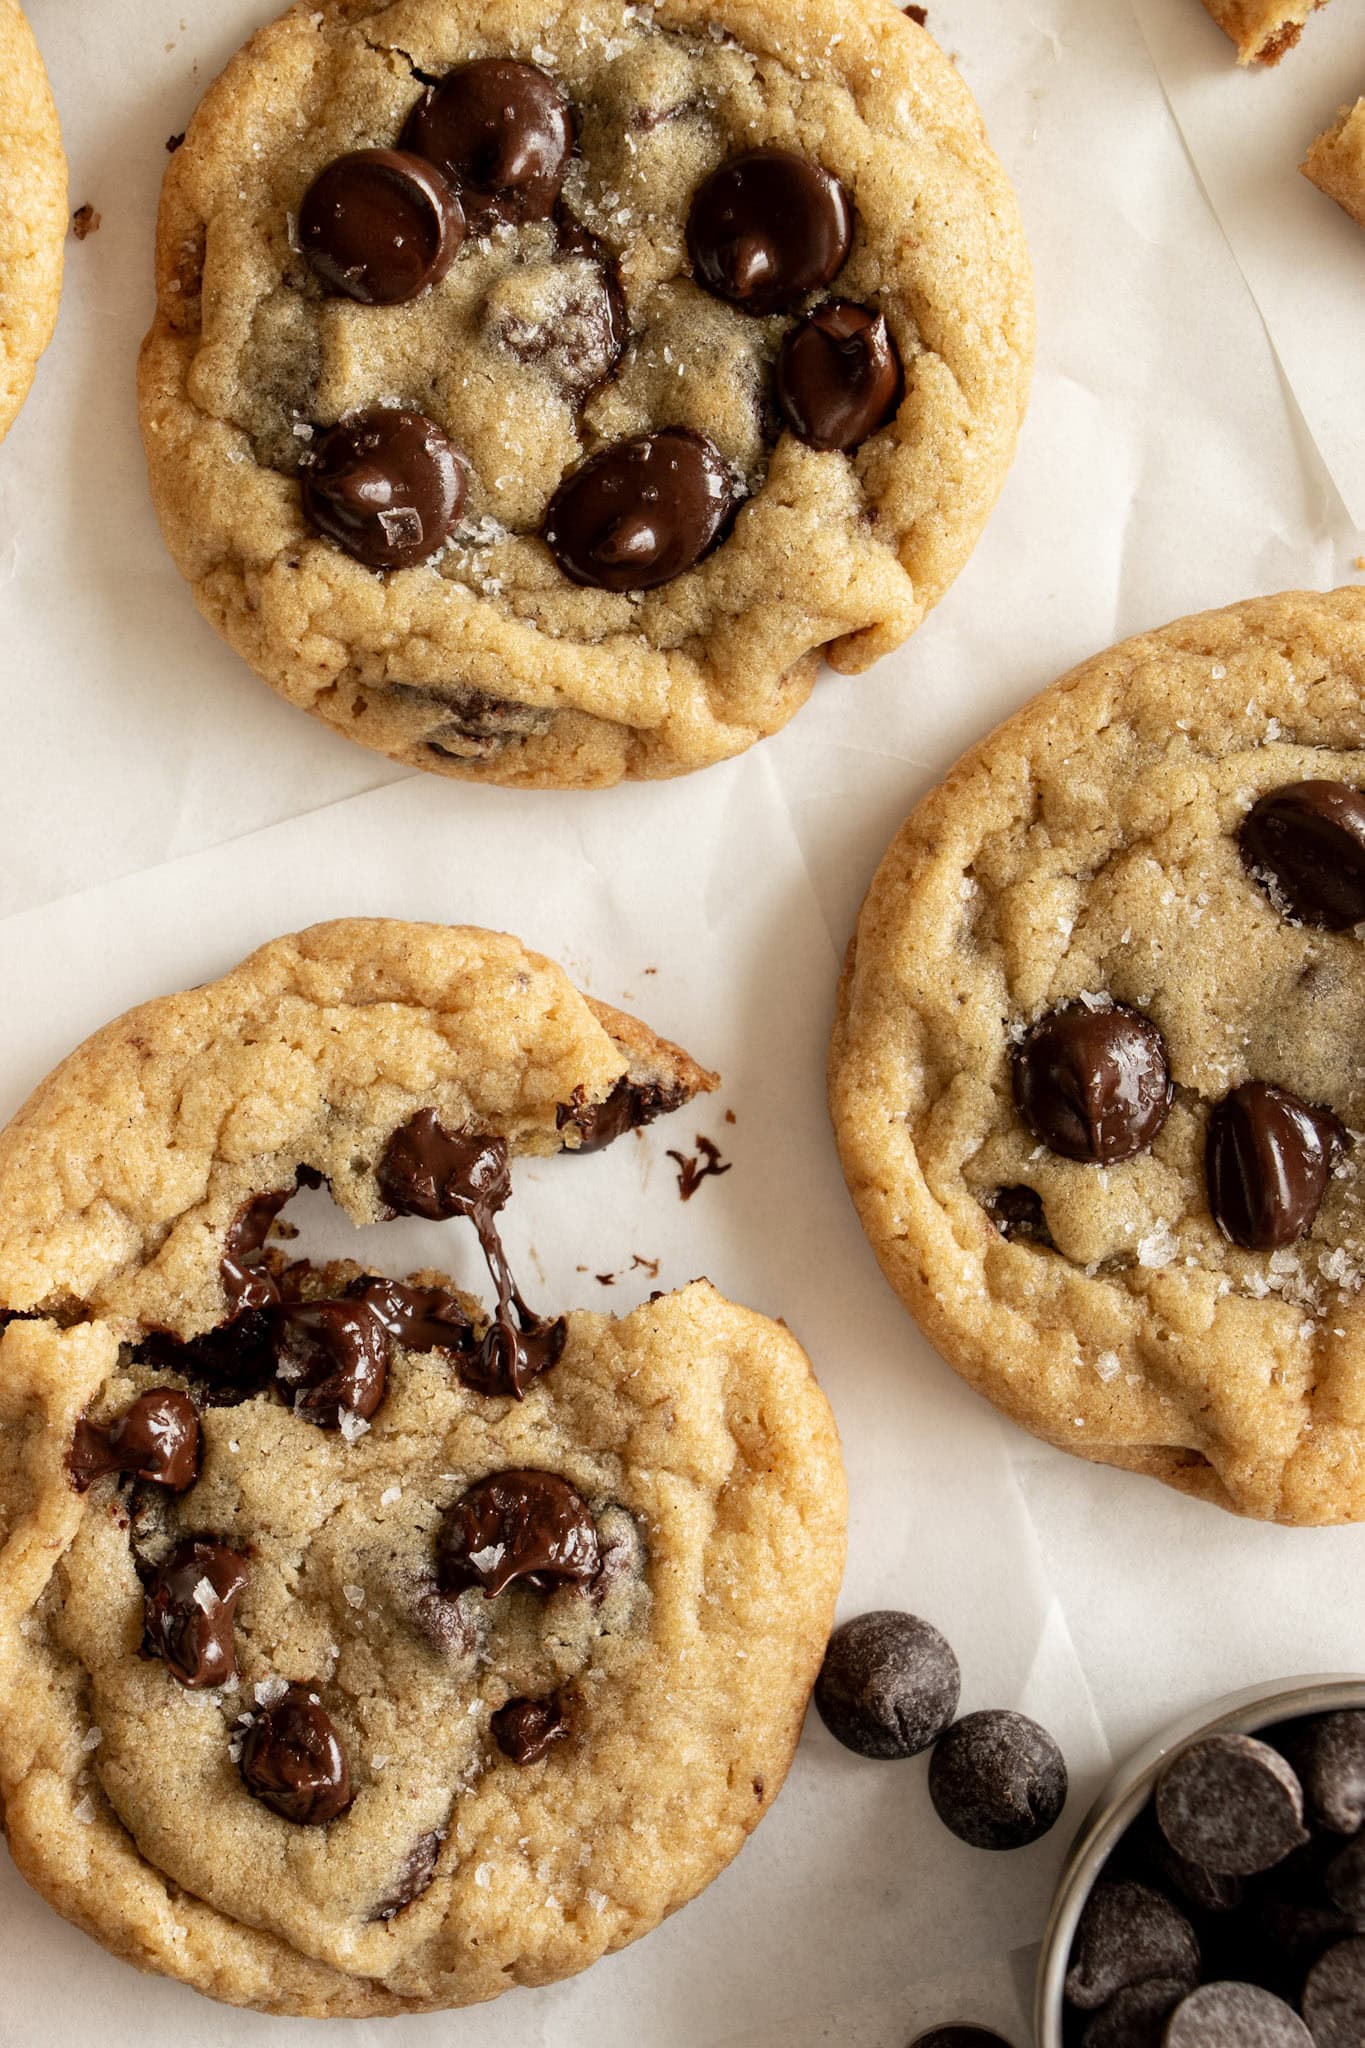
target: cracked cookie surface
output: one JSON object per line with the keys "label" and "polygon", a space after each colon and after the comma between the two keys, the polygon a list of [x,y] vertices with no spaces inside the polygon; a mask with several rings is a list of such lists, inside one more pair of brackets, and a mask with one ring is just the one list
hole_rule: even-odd
{"label": "cracked cookie surface", "polygon": [[1365,1518],[1365,1220],[1365,1065],[1358,1028],[1365,1000],[1365,710],[1365,591],[1287,594],[1183,621],[1107,651],[1046,692],[968,755],[909,818],[876,874],[847,960],[830,1060],[830,1099],[845,1175],[882,1268],[944,1357],[1013,1419],[1062,1449],[1141,1472],[1248,1515],[1306,1524]]}
{"label": "cracked cookie surface", "polygon": [[[61,1911],[115,1952],[228,2001],[297,2014],[364,2016],[463,2004],[568,1975],[650,1929],[728,1863],[781,1787],[826,1638],[842,1563],[845,1490],[833,1422],[802,1350],[783,1328],[724,1301],[704,1280],[616,1319],[585,1312],[537,1318],[519,1296],[496,1233],[510,1157],[594,1147],[680,1104],[714,1079],[635,1021],[580,996],[556,967],[496,934],[356,921],[274,942],[220,982],[134,1010],[73,1053],[0,1135],[0,1785],[16,1864]],[[321,1179],[357,1223],[408,1214],[472,1221],[497,1286],[495,1308],[426,1270],[398,1283],[343,1261],[320,1267],[290,1254],[287,1194]]]}
{"label": "cracked cookie surface", "polygon": [[0,0],[0,439],[10,427],[31,387],[37,364],[55,329],[60,297],[67,218],[67,172],[57,115],[41,56],[18,0]]}
{"label": "cracked cookie surface", "polygon": [[[158,237],[158,310],[140,370],[144,438],[165,539],[209,620],[274,688],[352,737],[415,767],[514,784],[591,786],[700,768],[783,726],[810,693],[822,649],[839,668],[859,670],[906,638],[963,564],[1004,479],[1023,409],[1032,353],[1032,287],[1015,202],[958,75],[924,31],[885,0],[850,11],[830,0],[673,0],[624,9],[614,0],[507,0],[476,10],[461,0],[301,6],[252,39],[205,98],[167,172]],[[300,206],[323,169],[356,150],[442,150],[429,106],[461,66],[512,63],[563,106],[577,140],[556,195],[494,222],[443,154],[466,221],[463,243],[443,274],[404,304],[363,303],[322,281],[298,244]],[[309,523],[302,484],[325,436],[344,417],[399,406],[422,413],[458,452],[465,495],[438,551],[413,566],[375,570]],[[734,304],[720,267],[699,283],[688,246],[693,201],[713,172],[754,149],[801,154],[841,185],[853,210],[850,251],[829,283],[769,310],[771,293]],[[586,583],[554,548],[561,487],[604,451],[675,433],[704,438],[730,503],[658,584]],[[811,340],[795,381],[809,388],[842,350],[857,391],[831,445],[776,367],[805,310],[831,300],[837,332]],[[848,328],[870,314],[886,320],[864,340]],[[782,406],[810,438],[783,428]]]}

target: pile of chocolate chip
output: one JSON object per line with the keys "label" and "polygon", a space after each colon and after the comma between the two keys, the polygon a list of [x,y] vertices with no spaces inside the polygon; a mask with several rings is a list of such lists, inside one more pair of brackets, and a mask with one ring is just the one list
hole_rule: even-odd
{"label": "pile of chocolate chip", "polygon": [[[1089,1164],[1113,1166],[1151,1147],[1166,1119],[1174,1094],[1165,1041],[1151,1018],[1105,997],[1089,995],[1038,1018],[1013,1050],[1013,1092],[1020,1116],[1037,1141],[1059,1156]],[[1205,1181],[1210,1212],[1225,1237],[1245,1250],[1272,1251],[1290,1246],[1311,1231],[1333,1171],[1349,1147],[1348,1131],[1333,1110],[1259,1078],[1234,1088],[1210,1111],[1205,1146]],[[1319,780],[1288,785],[1261,797],[1241,825],[1238,842],[1247,871],[1286,919],[1323,929],[1345,931],[1365,921],[1365,795],[1343,784]],[[1042,1203],[1034,1190],[1022,1185],[993,1191],[984,1205],[1005,1237],[1050,1245]]]}
{"label": "pile of chocolate chip", "polygon": [[1365,1711],[1345,1711],[1272,1727],[1261,1735],[1217,1734],[1195,1741],[1167,1763],[1151,1802],[1110,1858],[1081,1915],[1066,1976],[1067,2040],[1085,2048],[1361,2048],[1365,2040]]}
{"label": "pile of chocolate chip", "polygon": [[[325,290],[370,305],[395,306],[417,299],[448,274],[468,236],[553,220],[565,252],[589,255],[605,268],[611,328],[603,353],[609,376],[631,342],[620,281],[592,236],[562,208],[561,191],[575,148],[574,113],[553,78],[535,64],[489,59],[465,64],[424,90],[394,147],[350,152],[327,164],[305,194],[298,216],[298,244]],[[566,577],[614,593],[659,588],[691,569],[727,537],[744,489],[713,442],[699,431],[671,428],[602,448],[564,482],[549,507],[542,536]],[[809,157],[770,146],[744,152],[722,165],[695,192],[687,224],[687,249],[698,288],[757,319],[793,313],[835,281],[853,247],[853,207],[842,184]],[[373,571],[407,569],[429,560],[449,541],[463,513],[469,485],[465,458],[437,423],[415,409],[383,406],[349,414],[323,434],[304,465],[302,508],[315,529]],[[905,388],[900,358],[882,313],[834,298],[812,306],[784,337],[775,372],[775,402],[796,436],[819,452],[851,452],[888,422]]]}

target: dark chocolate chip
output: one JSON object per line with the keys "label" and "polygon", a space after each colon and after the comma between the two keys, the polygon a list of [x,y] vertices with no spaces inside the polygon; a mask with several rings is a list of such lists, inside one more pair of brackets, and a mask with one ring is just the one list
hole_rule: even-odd
{"label": "dark chocolate chip", "polygon": [[1200,1948],[1193,1927],[1174,1905],[1151,1887],[1129,1880],[1097,1883],[1086,1904],[1078,1925],[1066,1980],[1066,1997],[1075,2007],[1094,2012],[1120,1991],[1157,1977],[1178,1981],[1188,1990],[1200,1981]]}
{"label": "dark chocolate chip", "polygon": [[1297,1723],[1277,1736],[1277,1744],[1285,1749],[1303,1785],[1308,1815],[1313,1825],[1339,1835],[1355,1835],[1365,1826],[1365,1710],[1346,1710]]}
{"label": "dark chocolate chip", "polygon": [[1277,903],[1292,917],[1329,930],[1344,930],[1365,921],[1365,794],[1337,781],[1308,780],[1279,788],[1259,800],[1243,822],[1238,837],[1244,860],[1256,876],[1264,879]]}
{"label": "dark chocolate chip", "polygon": [[418,1112],[390,1138],[378,1170],[379,1191],[395,1214],[419,1216],[428,1220],[491,1217],[503,1207],[510,1196],[510,1173],[505,1139],[472,1131],[448,1132],[432,1108]]}
{"label": "dark chocolate chip", "polygon": [[419,1837],[398,1871],[393,1891],[377,1905],[369,1917],[372,1922],[385,1922],[392,1919],[426,1891],[433,1880],[443,1837],[442,1832],[433,1830]]}
{"label": "dark chocolate chip", "polygon": [[1189,1982],[1176,1979],[1150,1979],[1121,1990],[1089,2022],[1082,2036],[1082,2048],[1161,2048],[1167,2019],[1191,1987]]}
{"label": "dark chocolate chip", "polygon": [[545,71],[526,63],[489,59],[463,65],[423,93],[405,125],[401,145],[436,164],[460,194],[471,229],[482,235],[501,222],[519,224],[552,216],[574,148],[574,130],[569,107],[554,80]]}
{"label": "dark chocolate chip", "polygon": [[465,1387],[489,1397],[522,1398],[526,1387],[558,1363],[567,1342],[567,1322],[562,1318],[553,1321],[532,1316],[521,1304],[516,1323],[506,1316],[494,1318],[480,1341],[461,1363],[460,1378]]}
{"label": "dark chocolate chip", "polygon": [[276,1218],[297,1190],[290,1188],[254,1196],[242,1206],[227,1231],[219,1272],[231,1318],[272,1307],[280,1297],[273,1275],[263,1263],[263,1251]]}
{"label": "dark chocolate chip", "polygon": [[442,1591],[453,1594],[478,1585],[492,1599],[519,1578],[538,1591],[549,1591],[562,1584],[590,1582],[599,1568],[599,1550],[593,1518],[578,1492],[560,1476],[537,1470],[512,1470],[495,1474],[471,1487],[445,1515],[438,1540],[438,1576]]}
{"label": "dark chocolate chip", "polygon": [[248,1581],[246,1558],[212,1536],[190,1536],[179,1542],[151,1577],[144,1600],[145,1648],[164,1662],[175,1677],[189,1689],[220,1686],[236,1673],[234,1618],[237,1602]]}
{"label": "dark chocolate chip", "polygon": [[1150,1147],[1166,1120],[1173,1092],[1164,1039],[1155,1025],[1138,1011],[1119,1005],[1096,1008],[1078,1000],[1051,1011],[1035,1023],[1013,1053],[1013,1091],[1018,1110],[1033,1136],[1055,1153],[1076,1161],[1109,1165],[1124,1161]]}
{"label": "dark chocolate chip", "polygon": [[490,1726],[499,1749],[516,1764],[523,1766],[540,1761],[558,1741],[566,1739],[571,1732],[571,1720],[556,1695],[543,1699],[523,1698],[511,1700],[491,1716]]}
{"label": "dark chocolate chip", "polygon": [[377,571],[406,569],[428,561],[444,545],[460,518],[467,491],[467,471],[462,457],[435,422],[413,409],[384,407],[347,415],[323,436],[301,480],[303,511],[314,528],[366,567]]}
{"label": "dark chocolate chip", "polygon": [[1168,1842],[1180,1855],[1210,1871],[1247,1877],[1270,1869],[1308,1839],[1303,1823],[1303,1797],[1300,1783],[1288,1762],[1268,1744],[1246,1734],[1219,1734],[1202,1739],[1181,1752],[1167,1768],[1158,1784],[1155,1799],[1157,1821]]}
{"label": "dark chocolate chip", "polygon": [[390,1338],[384,1322],[366,1297],[309,1302],[279,1310],[277,1318],[277,1375],[297,1410],[325,1427],[337,1428],[346,1414],[368,1420],[379,1408],[386,1390]]}
{"label": "dark chocolate chip", "polygon": [[852,451],[887,423],[899,406],[904,387],[900,358],[883,316],[848,302],[834,301],[815,309],[786,339],[777,363],[776,392],[781,411],[800,440],[819,451]]}
{"label": "dark chocolate chip", "polygon": [[1316,2048],[1360,2048],[1365,2036],[1365,1938],[1354,1938],[1335,1945],[1310,1970],[1302,1994],[1302,2011]]}
{"label": "dark chocolate chip", "polygon": [[952,1649],[936,1627],[912,1615],[894,1611],[873,1611],[846,1622],[831,1637],[814,1692],[815,1704],[827,1728],[844,1746],[866,1757],[887,1760],[915,1756],[936,1742],[956,1714],[960,1691],[960,1670]]}
{"label": "dark chocolate chip", "polygon": [[1167,2021],[1163,2048],[1313,2048],[1313,2036],[1291,2008],[1270,1992],[1248,1984],[1223,1982],[1207,1984],[1184,1999]]}
{"label": "dark chocolate chip", "polygon": [[569,476],[551,499],[543,537],[567,576],[579,584],[615,592],[644,591],[665,585],[695,567],[723,538],[740,491],[716,446],[702,434],[672,427],[654,435],[610,445]]}
{"label": "dark chocolate chip", "polygon": [[685,1105],[690,1092],[679,1082],[635,1081],[624,1074],[604,1099],[596,1103],[587,1103],[582,1088],[577,1088],[570,1103],[556,1106],[556,1126],[560,1132],[577,1135],[578,1143],[563,1149],[586,1153],[600,1150],[631,1130],[639,1129]]}
{"label": "dark chocolate chip", "polygon": [[393,305],[409,302],[447,275],[464,239],[465,225],[462,206],[439,169],[419,155],[387,149],[365,149],[343,155],[326,166],[307,191],[299,211],[299,243],[318,275],[334,290],[366,304]]}
{"label": "dark chocolate chip", "polygon": [[160,1387],[140,1394],[122,1416],[108,1424],[93,1423],[84,1418],[78,1421],[68,1462],[76,1490],[84,1492],[96,1478],[113,1473],[127,1473],[183,1494],[198,1478],[201,1445],[199,1420],[192,1401],[183,1391]]}
{"label": "dark chocolate chip", "polygon": [[1209,1871],[1181,1856],[1166,1840],[1149,1816],[1144,1825],[1150,1830],[1143,1844],[1144,1857],[1153,1879],[1187,1909],[1201,1914],[1220,1915],[1236,1912],[1243,1904],[1246,1896],[1246,1880],[1237,1876]]}
{"label": "dark chocolate chip", "polygon": [[1354,1840],[1331,1861],[1324,1875],[1325,1891],[1333,1906],[1353,1921],[1355,1930],[1365,1932],[1365,1833]]}
{"label": "dark chocolate chip", "polygon": [[911,2048],[1010,2048],[1010,2044],[994,2031],[970,2025],[954,2024],[935,2028],[917,2037],[911,2044]]}
{"label": "dark chocolate chip", "polygon": [[787,311],[812,291],[829,284],[844,265],[852,243],[853,217],[848,195],[838,180],[809,158],[783,148],[760,148],[733,158],[711,175],[695,193],[687,224],[687,246],[697,280],[707,291],[757,316]]}
{"label": "dark chocolate chip", "polygon": [[1308,1104],[1290,1092],[1261,1081],[1251,1081],[1232,1091],[1214,1108],[1208,1123],[1205,1164],[1209,1205],[1215,1221],[1227,1237],[1245,1249],[1266,1251],[1291,1245],[1311,1230],[1334,1167],[1349,1142],[1344,1127],[1331,1111]]}
{"label": "dark chocolate chip", "polygon": [[355,1290],[388,1334],[403,1349],[420,1354],[441,1351],[463,1358],[474,1350],[473,1324],[458,1297],[442,1287],[421,1288],[399,1281],[371,1278],[356,1284]]}
{"label": "dark chocolate chip", "polygon": [[1018,1185],[996,1189],[981,1198],[983,1207],[1000,1235],[1010,1242],[1032,1243],[1050,1249],[1056,1249],[1047,1224],[1043,1201],[1035,1190],[1026,1186]]}
{"label": "dark chocolate chip", "polygon": [[258,1709],[241,1742],[240,1771],[248,1790],[280,1817],[297,1825],[325,1826],[347,1810],[353,1798],[347,1759],[336,1728],[307,1683],[291,1683],[281,1699]]}
{"label": "dark chocolate chip", "polygon": [[941,1820],[958,1838],[978,1848],[1003,1851],[1025,1846],[1043,1837],[1057,1821],[1065,1803],[1068,1782],[1065,1762],[1055,1740],[1033,1720],[1012,1711],[992,1710],[971,1714],[955,1724],[940,1738],[931,1758],[928,1783],[931,1799]]}

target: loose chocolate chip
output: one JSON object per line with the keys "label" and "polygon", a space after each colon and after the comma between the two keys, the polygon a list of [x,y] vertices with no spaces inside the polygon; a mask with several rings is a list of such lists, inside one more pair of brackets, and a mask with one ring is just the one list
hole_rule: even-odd
{"label": "loose chocolate chip", "polygon": [[1055,1249],[1047,1223],[1042,1199],[1033,1188],[1020,1185],[995,1189],[982,1198],[982,1206],[1002,1237],[1011,1242],[1033,1243],[1050,1249]]}
{"label": "loose chocolate chip", "polygon": [[248,1581],[245,1557],[209,1535],[183,1538],[153,1574],[144,1596],[145,1648],[161,1659],[184,1686],[195,1689],[219,1686],[236,1674],[234,1615],[238,1600]]}
{"label": "loose chocolate chip", "polygon": [[1180,1753],[1167,1768],[1157,1786],[1155,1803],[1158,1825],[1178,1854],[1212,1872],[1248,1876],[1269,1870],[1309,1838],[1303,1824],[1303,1794],[1298,1780],[1287,1761],[1266,1743],[1245,1734],[1207,1736]]}
{"label": "loose chocolate chip", "polygon": [[140,1394],[123,1415],[110,1424],[93,1423],[84,1418],[78,1422],[68,1462],[76,1490],[84,1493],[96,1478],[112,1473],[129,1473],[178,1493],[186,1492],[198,1477],[201,1439],[198,1416],[188,1395],[173,1388],[158,1388]]}
{"label": "loose chocolate chip", "polygon": [[380,408],[347,415],[322,437],[301,481],[303,511],[314,528],[366,567],[378,571],[410,568],[429,560],[443,546],[460,518],[467,492],[467,472],[462,456],[433,421],[414,409]]}
{"label": "loose chocolate chip", "polygon": [[1293,1762],[1303,1786],[1308,1814],[1313,1825],[1339,1835],[1355,1835],[1365,1826],[1365,1710],[1347,1710],[1295,1724],[1276,1738]]}
{"label": "loose chocolate chip", "polygon": [[441,1287],[422,1288],[389,1279],[367,1279],[357,1283],[353,1291],[362,1299],[387,1333],[402,1349],[421,1354],[440,1350],[462,1358],[474,1350],[473,1326],[458,1297]]}
{"label": "loose chocolate chip", "polygon": [[1258,878],[1264,878],[1277,902],[1295,919],[1330,930],[1344,930],[1365,921],[1365,794],[1337,781],[1308,780],[1279,788],[1259,800],[1243,822],[1238,837],[1244,860]]}
{"label": "loose chocolate chip", "polygon": [[542,1759],[557,1742],[567,1738],[571,1731],[570,1719],[556,1696],[543,1699],[524,1698],[511,1700],[491,1716],[490,1726],[498,1747],[517,1765],[529,1765]]}
{"label": "loose chocolate chip", "polygon": [[710,176],[695,193],[687,225],[687,245],[697,280],[707,291],[757,316],[789,310],[809,293],[830,283],[848,259],[853,230],[852,207],[841,183],[811,159],[783,148],[760,148],[733,158]]}
{"label": "loose chocolate chip", "polygon": [[825,1727],[845,1746],[866,1757],[887,1760],[915,1756],[936,1742],[956,1713],[960,1691],[960,1670],[952,1649],[937,1628],[911,1614],[875,1610],[843,1624],[831,1637],[813,1695]]}
{"label": "loose chocolate chip", "polygon": [[1313,2039],[1304,2023],[1289,2006],[1268,1991],[1246,1984],[1224,1982],[1207,1984],[1184,1999],[1167,2022],[1163,2048],[1313,2048]]}
{"label": "loose chocolate chip", "polygon": [[1161,2048],[1167,2019],[1191,1987],[1188,1981],[1168,1979],[1151,1979],[1120,1991],[1089,2022],[1082,2037],[1082,2048]]}
{"label": "loose chocolate chip", "polygon": [[403,131],[402,146],[435,163],[460,194],[471,229],[482,235],[501,222],[522,223],[552,216],[574,148],[574,129],[569,107],[553,78],[535,65],[503,60],[481,60],[464,65],[427,90],[413,110]]}
{"label": "loose chocolate chip", "polygon": [[1031,1719],[1011,1711],[993,1710],[971,1714],[952,1726],[934,1748],[929,1770],[929,1793],[939,1817],[955,1836],[975,1847],[1001,1851],[1025,1846],[1045,1836],[1061,1814],[1067,1794],[1067,1772],[1063,1756],[1051,1736]]}
{"label": "loose chocolate chip", "polygon": [[567,576],[579,584],[615,592],[644,591],[667,584],[694,567],[719,543],[738,500],[738,486],[717,449],[706,437],[686,429],[671,428],[657,434],[608,446],[567,478],[550,501],[543,537]]}
{"label": "loose chocolate chip", "polygon": [[394,305],[411,301],[447,274],[464,240],[465,224],[461,204],[439,169],[419,155],[387,149],[366,149],[345,154],[327,165],[307,191],[299,211],[299,243],[318,275],[335,290],[365,304]]}
{"label": "loose chocolate chip", "polygon": [[1316,1963],[1308,1975],[1302,1995],[1302,2011],[1316,2048],[1360,2048],[1365,2035],[1365,1939],[1353,1938],[1334,1946]]}
{"label": "loose chocolate chip", "polygon": [[433,1879],[443,1837],[441,1832],[432,1830],[420,1836],[399,1869],[393,1891],[377,1905],[369,1917],[372,1922],[385,1922],[392,1919],[426,1891]]}
{"label": "loose chocolate chip", "polygon": [[558,1475],[536,1470],[512,1470],[495,1474],[471,1487],[446,1514],[438,1540],[438,1575],[442,1592],[456,1593],[477,1585],[492,1599],[519,1578],[538,1591],[549,1591],[562,1584],[591,1582],[599,1567],[599,1550],[593,1518],[578,1492]]}
{"label": "loose chocolate chip", "polygon": [[1331,1861],[1324,1875],[1324,1885],[1328,1898],[1339,1911],[1352,1919],[1357,1930],[1365,1930],[1365,1834],[1354,1840]]}
{"label": "loose chocolate chip", "polygon": [[935,2028],[917,2037],[911,2044],[911,2048],[1010,2048],[1010,2044],[995,2032],[972,2025],[950,2025]]}
{"label": "loose chocolate chip", "polygon": [[389,1334],[380,1316],[366,1297],[299,1304],[279,1311],[277,1319],[277,1375],[299,1411],[326,1428],[337,1428],[346,1414],[368,1420],[378,1409],[385,1395],[388,1368]]}
{"label": "loose chocolate chip", "polygon": [[654,1081],[636,1082],[624,1074],[602,1101],[588,1104],[580,1087],[575,1089],[570,1103],[556,1106],[556,1126],[560,1132],[577,1134],[578,1144],[562,1148],[578,1152],[597,1152],[631,1130],[639,1129],[683,1106],[689,1098],[687,1088],[679,1083]]}
{"label": "loose chocolate chip", "polygon": [[786,339],[777,363],[776,392],[780,408],[798,438],[818,451],[852,451],[888,422],[898,406],[905,386],[899,355],[883,316],[848,302],[836,301],[816,308]]}
{"label": "loose chocolate chip", "polygon": [[1349,1142],[1343,1124],[1328,1110],[1310,1105],[1288,1091],[1261,1081],[1251,1081],[1230,1092],[1213,1110],[1208,1125],[1205,1162],[1208,1199],[1214,1219],[1227,1238],[1246,1249],[1267,1251],[1291,1245],[1311,1230],[1334,1167]]}
{"label": "loose chocolate chip", "polygon": [[496,1136],[469,1131],[448,1132],[433,1109],[423,1109],[391,1136],[378,1170],[379,1191],[395,1214],[417,1216],[429,1220],[490,1217],[504,1207],[510,1194],[510,1174],[506,1141]]}
{"label": "loose chocolate chip", "polygon": [[273,1275],[262,1262],[264,1247],[276,1218],[295,1192],[293,1187],[252,1197],[238,1212],[228,1230],[220,1263],[220,1274],[230,1318],[273,1307],[280,1297]]}
{"label": "loose chocolate chip", "polygon": [[1055,1153],[1077,1161],[1111,1166],[1149,1148],[1166,1120],[1173,1092],[1164,1039],[1154,1023],[1138,1012],[1123,1005],[1095,1008],[1082,1001],[1052,1010],[1035,1023],[1013,1053],[1013,1091],[1018,1110],[1033,1136]]}
{"label": "loose chocolate chip", "polygon": [[291,1682],[282,1698],[258,1709],[242,1740],[240,1770],[248,1790],[279,1816],[295,1824],[321,1827],[345,1812],[353,1798],[346,1755],[334,1725],[307,1684]]}
{"label": "loose chocolate chip", "polygon": [[1177,1980],[1188,1990],[1200,1981],[1200,1948],[1193,1927],[1172,1903],[1150,1887],[1132,1880],[1098,1883],[1088,1899],[1077,1928],[1065,1986],[1067,2000],[1082,2010],[1095,2011],[1120,1991],[1155,1978]]}

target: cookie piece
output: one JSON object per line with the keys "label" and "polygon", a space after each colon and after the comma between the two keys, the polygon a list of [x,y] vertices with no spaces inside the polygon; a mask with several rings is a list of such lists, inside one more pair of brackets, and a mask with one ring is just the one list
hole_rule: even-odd
{"label": "cookie piece", "polygon": [[[351,737],[415,768],[505,784],[594,786],[703,768],[785,725],[811,692],[822,653],[840,670],[861,671],[911,633],[963,566],[1003,483],[1025,404],[1033,340],[1032,284],[1016,204],[958,72],[921,27],[887,0],[850,12],[835,0],[675,0],[624,11],[616,0],[495,0],[304,0],[245,46],[205,98],[167,169],[158,236],[158,311],[141,359],[141,416],[155,500],[168,544],[207,618],[277,691]],[[420,417],[462,489],[435,489],[421,437],[340,471],[341,513],[321,517],[313,480],[335,470],[335,433],[375,433],[392,411]]]}
{"label": "cookie piece", "polygon": [[1350,106],[1343,107],[1336,122],[1313,142],[1301,167],[1302,174],[1339,205],[1360,225],[1365,226],[1365,97]]}
{"label": "cookie piece", "polygon": [[1237,46],[1239,64],[1275,65],[1298,41],[1312,13],[1325,4],[1327,0],[1203,0],[1206,10]]}
{"label": "cookie piece", "polygon": [[38,362],[55,330],[61,290],[67,217],[67,170],[57,114],[37,42],[17,0],[0,0],[0,440],[5,436],[30,389]]}
{"label": "cookie piece", "polygon": [[[478,2002],[516,1983],[553,1982],[638,1936],[703,1887],[741,1846],[782,1785],[831,1623],[843,1558],[844,1483],[831,1415],[794,1338],[699,1282],[623,1316],[538,1313],[520,1292],[498,1235],[514,1157],[580,1150],[598,1115],[619,1133],[715,1082],[682,1052],[574,990],[560,970],[505,936],[359,920],[279,940],[212,985],[150,1003],[95,1035],[43,1084],[0,1137],[0,1780],[10,1849],[28,1881],[108,1948],[225,2000],[289,2014],[375,2015]],[[433,1270],[395,1281],[349,1262],[310,1265],[274,1226],[298,1184],[325,1185],[356,1224],[416,1213],[482,1244],[492,1284],[481,1301]],[[171,1456],[156,1458],[157,1421],[171,1424]],[[186,1469],[187,1403],[194,1413],[194,1472]]]}
{"label": "cookie piece", "polygon": [[[1359,1204],[1365,1081],[1356,1021],[1365,1002],[1365,944],[1355,930],[1304,918],[1241,834],[1261,800],[1314,782],[1365,791],[1365,591],[1282,595],[1183,621],[1105,652],[1047,691],[969,754],[905,824],[873,881],[846,964],[830,1061],[831,1108],[847,1180],[882,1268],[945,1358],[1007,1414],[1058,1447],[1158,1478],[1246,1515],[1308,1525],[1365,1516],[1365,1237]],[[1016,1077],[1041,1020],[1078,1008],[1101,1021],[1140,1018],[1158,1034],[1174,1092],[1160,1121],[1153,1038],[1128,1028],[1118,1064],[1112,1029],[1069,1040],[1073,1117],[1025,1120]],[[1117,1073],[1138,1119],[1105,1163],[1105,1089]],[[1313,863],[1295,840],[1297,884],[1307,888]],[[1283,839],[1273,858],[1291,872]]]}

